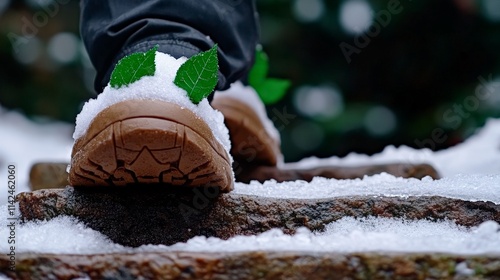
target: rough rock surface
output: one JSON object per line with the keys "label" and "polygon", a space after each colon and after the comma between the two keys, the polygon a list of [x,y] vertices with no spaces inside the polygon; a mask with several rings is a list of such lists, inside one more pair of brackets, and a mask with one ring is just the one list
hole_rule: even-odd
{"label": "rough rock surface", "polygon": [[383,217],[403,217],[407,219],[454,220],[458,225],[475,226],[485,221],[492,220],[500,223],[500,206],[490,202],[473,202],[441,197],[377,197],[359,196],[322,199],[290,199],[268,198],[229,193],[220,195],[213,189],[170,189],[159,187],[150,187],[138,186],[100,189],[78,189],[71,187],[55,190],[41,190],[18,195],[19,206],[23,221],[38,219],[49,219],[59,215],[68,215],[75,216],[92,228],[101,232],[117,243],[133,247],[145,244],[173,244],[177,242],[184,242],[195,236],[212,236],[226,239],[236,235],[247,235],[261,233],[273,228],[279,228],[288,233],[292,233],[298,228],[304,226],[312,230],[323,230],[326,224],[347,216],[354,217],[378,216]]}
{"label": "rough rock surface", "polygon": [[230,253],[203,253],[163,252],[161,253],[111,254],[101,255],[48,255],[22,254],[17,257],[16,272],[8,270],[8,259],[5,255],[0,255],[0,272],[15,279],[214,279],[500,279],[500,256],[461,256],[441,254],[423,254],[355,253],[351,254],[298,252],[252,252]]}
{"label": "rough rock surface", "polygon": [[[469,226],[477,225],[487,220],[500,221],[500,206],[490,202],[473,202],[440,197],[372,197],[360,196],[323,199],[283,199],[241,195],[230,193],[220,195],[212,189],[167,189],[163,187],[136,187],[96,189],[76,189],[70,186],[64,189],[42,190],[20,194],[18,200],[23,220],[48,219],[61,215],[72,215],[108,236],[115,242],[130,246],[138,246],[144,244],[172,244],[199,235],[227,238],[241,234],[256,234],[272,228],[280,228],[291,234],[299,227],[304,226],[312,230],[322,230],[325,224],[347,216],[356,217],[376,216],[385,217],[404,217],[408,219],[452,219],[458,224]],[[16,255],[16,271],[9,270],[8,256],[0,254],[0,273],[15,279],[252,279],[468,279],[500,279],[500,255],[468,255],[383,253],[270,252],[197,253],[193,252],[136,252],[131,253],[86,255],[20,254]]]}

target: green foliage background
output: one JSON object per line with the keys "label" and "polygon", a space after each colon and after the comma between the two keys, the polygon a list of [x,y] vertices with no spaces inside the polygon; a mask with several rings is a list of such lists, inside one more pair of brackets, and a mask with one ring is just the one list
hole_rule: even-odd
{"label": "green foliage background", "polygon": [[[446,140],[436,144],[435,149],[441,149],[461,142],[490,117],[500,117],[500,109],[482,104],[462,117],[458,126],[453,126],[443,120],[443,113],[473,95],[479,83],[478,77],[500,76],[500,23],[487,20],[483,15],[484,7],[481,0],[418,1],[402,0],[403,12],[392,16],[390,23],[379,32],[359,54],[352,55],[352,63],[347,62],[338,44],[344,42],[354,45],[355,36],[344,33],[339,23],[339,8],[343,2],[324,0],[325,9],[318,21],[304,23],[296,18],[293,11],[294,0],[257,0],[261,20],[262,45],[270,60],[269,77],[291,79],[292,86],[283,100],[270,106],[268,112],[281,129],[284,155],[287,161],[294,161],[309,155],[324,157],[334,155],[342,156],[352,151],[371,154],[380,151],[388,144],[418,146],[415,141],[431,138],[435,128],[443,129]],[[7,37],[8,32],[20,32],[23,16],[30,17],[39,10],[20,1],[12,1],[9,7],[0,17],[0,105],[21,111],[30,116],[44,116],[73,123],[83,101],[94,95],[91,89],[91,73],[83,55],[71,63],[60,65],[43,54],[34,64],[22,65],[12,57],[12,47]],[[303,85],[334,85],[342,93],[344,110],[337,116],[330,118],[317,118],[300,115],[293,102],[295,91]],[[44,45],[54,35],[60,32],[78,33],[78,1],[70,1],[38,32],[37,36]],[[363,125],[367,111],[376,106],[386,106],[397,116],[397,126],[391,133],[381,136],[371,135]],[[304,149],[296,144],[294,130],[300,125],[321,127],[321,142],[312,149]],[[285,125],[272,113],[283,109],[298,116]],[[386,9],[388,1],[368,0],[375,12]]]}

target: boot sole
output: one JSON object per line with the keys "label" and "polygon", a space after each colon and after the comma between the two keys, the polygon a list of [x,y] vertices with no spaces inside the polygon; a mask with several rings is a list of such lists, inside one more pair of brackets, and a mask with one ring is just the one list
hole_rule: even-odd
{"label": "boot sole", "polygon": [[161,184],[192,187],[216,187],[225,192],[233,189],[233,177],[229,157],[220,143],[216,140],[207,124],[189,110],[184,109],[177,105],[165,102],[144,100],[129,100],[114,105],[104,110],[98,114],[91,124],[85,136],[76,141],[73,149],[72,162],[69,179],[70,184],[74,186],[119,186],[141,184]]}

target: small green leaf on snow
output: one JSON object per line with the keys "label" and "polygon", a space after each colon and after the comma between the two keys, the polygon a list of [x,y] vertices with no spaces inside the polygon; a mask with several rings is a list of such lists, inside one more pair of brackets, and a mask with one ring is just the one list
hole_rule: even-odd
{"label": "small green leaf on snow", "polygon": [[139,52],[131,54],[121,59],[117,64],[111,75],[110,84],[113,88],[119,88],[123,86],[127,86],[137,81],[145,76],[154,76],[156,69],[155,61],[155,57],[158,46],[156,46],[146,52]]}
{"label": "small green leaf on snow", "polygon": [[259,48],[256,52],[255,56],[255,60],[254,64],[249,73],[248,80],[249,83],[254,89],[264,82],[266,78],[268,73],[269,65],[268,57],[266,53],[260,49]]}
{"label": "small green leaf on snow", "polygon": [[194,104],[198,104],[202,99],[207,97],[214,89],[218,81],[218,68],[217,43],[209,50],[196,55],[187,60],[184,64],[181,65],[174,80],[174,84],[183,89],[187,92],[190,99]]}
{"label": "small green leaf on snow", "polygon": [[273,104],[277,102],[282,99],[291,84],[289,80],[278,79],[268,78],[255,89],[262,101],[266,104]]}

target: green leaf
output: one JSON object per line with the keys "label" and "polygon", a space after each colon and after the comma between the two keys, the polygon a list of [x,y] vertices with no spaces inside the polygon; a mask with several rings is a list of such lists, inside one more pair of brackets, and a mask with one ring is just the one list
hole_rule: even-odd
{"label": "green leaf", "polygon": [[186,90],[190,99],[194,104],[198,104],[202,99],[207,97],[214,89],[218,81],[218,68],[217,45],[214,45],[210,50],[203,52],[192,57],[182,64],[179,69],[174,80],[174,84],[183,89]]}
{"label": "green leaf", "polygon": [[254,88],[255,88],[261,85],[265,80],[268,74],[269,64],[268,58],[265,52],[260,49],[256,51],[254,64],[249,73],[248,80],[249,84]]}
{"label": "green leaf", "polygon": [[267,105],[273,104],[277,102],[282,99],[290,85],[291,85],[290,81],[286,80],[269,78],[267,79],[256,88],[257,93],[263,102]]}
{"label": "green leaf", "polygon": [[140,52],[131,54],[121,59],[117,64],[111,75],[110,84],[113,88],[119,88],[123,86],[127,86],[137,81],[145,76],[154,76],[156,69],[155,60],[155,56],[158,46],[156,46],[150,50],[146,52]]}
{"label": "green leaf", "polygon": [[261,100],[267,105],[275,103],[279,101],[285,94],[291,83],[287,80],[267,78],[269,67],[269,61],[267,55],[261,49],[257,49],[255,56],[255,62],[252,68],[249,73],[248,80],[249,84],[256,90]]}

